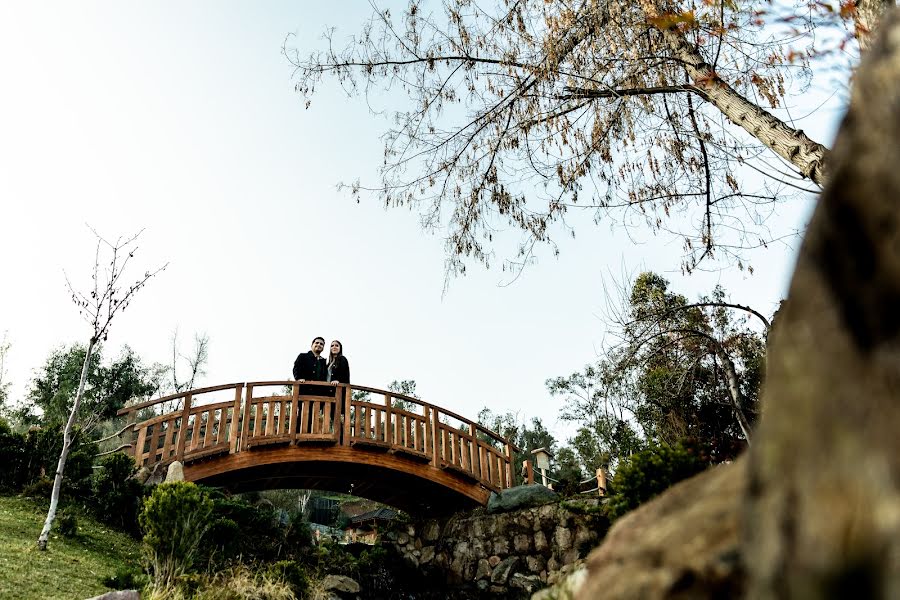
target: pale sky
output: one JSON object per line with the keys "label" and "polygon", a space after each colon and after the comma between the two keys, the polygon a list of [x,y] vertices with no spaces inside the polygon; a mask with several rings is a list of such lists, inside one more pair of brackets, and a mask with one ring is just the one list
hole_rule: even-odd
{"label": "pale sky", "polygon": [[[785,292],[797,241],[751,254],[756,275],[730,270],[684,276],[679,273],[680,243],[641,232],[637,244],[613,222],[579,227],[577,241],[559,235],[560,258],[545,249],[517,281],[504,287],[508,274],[471,265],[465,278],[453,280],[444,296],[443,238],[421,232],[415,212],[383,209],[376,197],[357,203],[335,185],[358,178],[372,182],[383,157],[380,139],[386,121],[369,113],[362,99],[349,99],[334,86],[324,86],[308,111],[293,90],[292,69],[280,51],[286,34],[295,32],[300,49],[315,50],[325,26],[337,25],[339,34],[355,34],[370,8],[364,1],[302,2],[3,2],[0,6],[0,219],[0,327],[11,343],[7,376],[16,399],[53,347],[87,340],[89,330],[68,298],[63,271],[77,284],[88,285],[94,243],[86,223],[111,239],[144,228],[136,270],[171,263],[114,322],[105,355],[110,358],[127,342],[146,362],[169,361],[171,332],[178,327],[186,351],[194,331],[210,336],[210,363],[202,385],[289,378],[293,360],[316,335],[342,340],[355,383],[384,388],[393,379],[415,379],[423,399],[474,419],[481,406],[539,417],[562,438],[570,430],[556,419],[561,406],[545,392],[544,380],[571,373],[594,359],[604,337],[603,278],[650,268],[664,274],[678,291],[693,297],[722,282],[734,300],[770,313]],[[835,109],[802,126],[829,144]],[[801,228],[809,204],[782,209],[779,219]]]}

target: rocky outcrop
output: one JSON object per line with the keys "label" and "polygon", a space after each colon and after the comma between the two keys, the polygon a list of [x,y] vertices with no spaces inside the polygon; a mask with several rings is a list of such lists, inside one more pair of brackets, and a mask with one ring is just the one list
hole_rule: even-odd
{"label": "rocky outcrop", "polygon": [[556,503],[496,514],[476,514],[416,522],[385,535],[383,544],[397,552],[408,565],[425,574],[434,584],[476,595],[528,598],[536,591],[553,584],[580,565],[589,551],[598,544],[609,523],[599,513],[596,497],[582,503],[574,504]]}
{"label": "rocky outcrop", "polygon": [[589,577],[579,590],[579,598],[643,599],[648,598],[738,598],[742,596],[744,580],[740,551],[741,501],[746,479],[746,460],[730,465],[721,465],[670,488],[667,492],[618,520],[609,532],[602,545],[591,554],[587,562]]}
{"label": "rocky outcrop", "polygon": [[551,503],[559,500],[558,494],[552,490],[540,484],[523,485],[503,490],[499,493],[491,493],[486,511],[490,514],[517,510]]}

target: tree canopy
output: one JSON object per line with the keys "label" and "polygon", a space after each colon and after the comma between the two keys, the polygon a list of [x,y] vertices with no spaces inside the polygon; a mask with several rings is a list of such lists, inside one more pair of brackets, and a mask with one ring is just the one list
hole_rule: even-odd
{"label": "tree canopy", "polygon": [[822,27],[853,22],[857,35],[869,31],[889,1],[865,1],[859,12],[852,2],[797,4],[724,0],[680,0],[582,1],[511,0],[477,3],[467,0],[442,0],[439,4],[413,0],[398,14],[377,7],[359,33],[342,44],[331,29],[326,34],[326,48],[305,55],[286,44],[285,52],[295,66],[296,88],[309,105],[323,77],[335,77],[352,96],[364,91],[372,107],[383,90],[407,95],[408,103],[393,111],[394,122],[385,135],[385,157],[378,186],[350,185],[354,193],[374,192],[386,205],[418,208],[425,228],[446,228],[448,267],[452,273],[464,272],[467,257],[489,264],[497,229],[510,228],[523,233],[516,262],[529,259],[536,243],[553,243],[554,227],[566,228],[565,215],[584,208],[598,220],[613,214],[625,223],[681,237],[686,270],[708,257],[740,258],[744,250],[767,243],[775,235],[766,220],[775,204],[801,190],[816,191],[825,178],[827,149],[772,111],[784,107],[786,95],[804,91],[810,80],[814,38]]}
{"label": "tree canopy", "polygon": [[[729,303],[723,289],[717,287],[711,295],[691,304],[686,297],[670,290],[668,281],[654,273],[642,273],[625,292],[625,304],[613,319],[614,331],[618,338],[598,361],[569,376],[547,380],[548,391],[564,400],[562,418],[581,425],[571,444],[588,470],[607,463],[616,464],[620,459],[643,448],[648,441],[674,444],[686,438],[707,448],[715,461],[733,457],[747,442],[758,413],[759,392],[765,364],[765,342],[768,320],[746,307]],[[751,320],[765,324],[762,328],[749,325]]]}
{"label": "tree canopy", "polygon": [[[114,416],[117,411],[134,398],[145,398],[155,393],[159,388],[165,375],[165,367],[158,365],[146,366],[130,347],[125,346],[117,358],[105,364],[102,355],[102,349],[96,349],[88,371],[83,400],[79,408],[78,422],[84,427]],[[20,408],[17,416],[21,422],[39,424],[49,427],[60,427],[66,422],[76,393],[85,359],[85,346],[76,344],[66,348],[62,347],[53,350],[36,373],[27,393],[25,404]]]}

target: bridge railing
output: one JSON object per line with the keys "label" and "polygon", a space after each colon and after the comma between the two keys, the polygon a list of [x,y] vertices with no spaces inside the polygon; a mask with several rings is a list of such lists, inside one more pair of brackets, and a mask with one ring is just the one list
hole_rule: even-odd
{"label": "bridge railing", "polygon": [[[512,462],[517,448],[496,433],[455,413],[416,398],[384,390],[354,385],[288,381],[263,381],[231,384],[193,390],[126,407],[119,411],[131,425],[128,442],[124,445],[140,467],[175,461],[189,462],[218,454],[241,452],[276,444],[332,444],[394,454],[450,471],[493,490],[498,490],[513,486]],[[155,408],[172,406],[176,409],[161,415],[145,415]]]}

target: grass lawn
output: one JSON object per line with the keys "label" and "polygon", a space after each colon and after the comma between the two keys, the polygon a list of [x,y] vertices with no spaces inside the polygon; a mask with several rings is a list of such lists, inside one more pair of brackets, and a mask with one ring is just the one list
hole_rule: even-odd
{"label": "grass lawn", "polygon": [[0,496],[0,598],[5,600],[20,599],[40,599],[83,600],[110,590],[101,581],[114,574],[118,567],[139,566],[140,543],[127,535],[109,528],[87,517],[78,516],[78,537],[65,538],[52,532],[47,552],[37,551],[36,542],[46,515],[46,503],[19,497]]}

